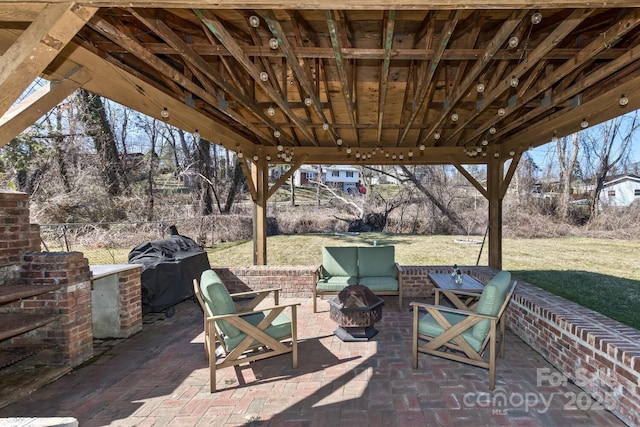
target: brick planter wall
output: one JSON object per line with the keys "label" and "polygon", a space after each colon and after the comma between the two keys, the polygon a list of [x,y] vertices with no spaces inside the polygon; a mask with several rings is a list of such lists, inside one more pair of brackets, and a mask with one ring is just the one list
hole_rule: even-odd
{"label": "brick planter wall", "polygon": [[220,277],[231,293],[243,292],[251,290],[260,290],[270,288],[280,288],[282,297],[291,297],[300,298],[311,297],[315,283],[314,271],[316,267],[312,266],[243,266],[239,267],[214,267],[213,269]]}
{"label": "brick planter wall", "polygon": [[516,294],[509,306],[507,313],[507,326],[551,363],[562,373],[575,382],[596,400],[630,426],[640,425],[640,331],[626,326],[607,317],[538,288],[519,281]]}

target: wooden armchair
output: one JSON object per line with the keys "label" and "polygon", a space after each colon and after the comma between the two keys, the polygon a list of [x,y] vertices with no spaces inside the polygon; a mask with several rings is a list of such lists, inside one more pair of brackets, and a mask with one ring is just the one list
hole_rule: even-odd
{"label": "wooden armchair", "polygon": [[[413,302],[413,322],[412,363],[415,370],[418,366],[418,353],[425,353],[484,368],[489,370],[489,387],[492,391],[495,387],[496,352],[502,358],[504,354],[504,324],[502,317],[518,282],[511,283],[511,276],[509,272],[504,271],[498,273],[484,288],[474,310],[464,310],[437,305],[425,304]],[[426,314],[421,319],[419,316],[421,309],[426,310]],[[485,356],[487,348],[489,353],[486,361]],[[499,351],[496,347],[500,343]]]}
{"label": "wooden armchair", "polygon": [[[216,369],[233,366],[287,353],[292,353],[292,367],[297,368],[297,307],[299,303],[279,305],[277,291],[275,295],[275,306],[254,310],[257,304],[275,289],[237,294],[230,294],[216,273],[207,269],[201,276],[200,284],[194,278],[194,293],[204,312],[205,354],[209,361],[210,377],[210,392],[216,392]],[[233,300],[234,296],[246,297],[254,294],[258,296],[247,305],[241,305],[242,312]],[[291,318],[283,312],[290,308]],[[221,354],[216,354],[217,347],[222,350]]]}

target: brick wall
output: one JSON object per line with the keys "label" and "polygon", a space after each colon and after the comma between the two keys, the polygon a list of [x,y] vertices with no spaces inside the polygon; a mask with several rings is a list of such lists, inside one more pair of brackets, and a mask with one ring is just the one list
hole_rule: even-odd
{"label": "brick wall", "polygon": [[25,252],[40,250],[40,237],[38,225],[29,223],[29,199],[26,194],[7,190],[0,190],[0,284],[7,283],[14,281],[18,275],[21,258]]}
{"label": "brick wall", "polygon": [[285,298],[290,297],[311,297],[315,280],[314,272],[316,267],[310,266],[248,266],[244,267],[217,267],[213,268],[225,284],[230,293],[242,292],[252,290],[258,290],[277,287],[281,289],[280,295]]}
{"label": "brick wall", "polygon": [[128,337],[142,330],[141,282],[142,264],[137,268],[129,269],[119,272],[119,293],[120,299],[119,303],[120,309],[120,326],[121,336]]}
{"label": "brick wall", "polygon": [[50,284],[57,284],[61,286],[60,290],[6,304],[0,307],[1,312],[15,312],[27,314],[58,314],[58,320],[47,325],[13,338],[7,344],[27,346],[35,344],[48,344],[52,351],[47,356],[45,363],[76,366],[93,357],[93,343],[91,309],[91,290],[88,261],[79,252],[67,252],[51,253],[39,252],[41,243],[38,225],[29,223],[29,198],[27,194],[5,190],[0,190],[0,284],[20,283],[35,286]]}
{"label": "brick wall", "polygon": [[21,304],[29,304],[31,309],[38,310],[37,305],[43,305],[42,309],[59,314],[59,320],[41,328],[34,332],[40,335],[41,339],[55,349],[55,356],[48,361],[49,363],[76,366],[91,358],[93,353],[92,315],[90,273],[87,259],[79,252],[34,252],[24,254],[22,263],[21,282],[35,286],[49,284],[57,284],[63,286],[60,290],[25,301]]}
{"label": "brick wall", "polygon": [[596,400],[630,426],[640,425],[640,331],[626,326],[607,317],[538,288],[520,281],[516,293],[507,311],[507,324],[511,330],[519,336],[560,371],[587,392]]}

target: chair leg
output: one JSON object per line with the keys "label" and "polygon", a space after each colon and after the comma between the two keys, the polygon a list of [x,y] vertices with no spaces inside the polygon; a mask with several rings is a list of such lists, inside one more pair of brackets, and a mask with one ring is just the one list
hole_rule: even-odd
{"label": "chair leg", "polygon": [[297,315],[296,311],[297,307],[295,305],[291,307],[292,311],[292,320],[291,324],[292,340],[292,368],[295,369],[297,368],[298,360],[297,336]]}
{"label": "chair leg", "polygon": [[317,292],[315,287],[314,286],[313,293],[313,313],[317,313]]}
{"label": "chair leg", "polygon": [[504,319],[500,319],[500,348],[498,356],[500,358],[504,358],[505,346],[505,324]]}
{"label": "chair leg", "polygon": [[489,333],[490,335],[489,344],[488,342],[489,348],[489,388],[492,392],[495,388],[496,368],[496,327],[494,323]]}
{"label": "chair leg", "polygon": [[209,360],[210,382],[210,393],[215,393],[216,391],[216,364],[215,351],[214,349],[214,354],[209,356]]}
{"label": "chair leg", "polygon": [[412,341],[412,365],[414,369],[418,369],[418,310],[414,305],[413,310],[413,318]]}

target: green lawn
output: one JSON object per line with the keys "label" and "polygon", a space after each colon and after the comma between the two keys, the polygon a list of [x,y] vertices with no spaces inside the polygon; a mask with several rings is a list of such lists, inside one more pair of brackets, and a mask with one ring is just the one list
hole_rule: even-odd
{"label": "green lawn", "polygon": [[[512,272],[515,277],[585,306],[640,330],[640,264],[637,257],[640,245],[637,241],[569,237],[553,239],[503,239],[503,268]],[[369,245],[376,241],[378,245],[394,245],[396,249],[396,259],[402,265],[476,265],[481,246],[482,236],[445,236],[393,235],[382,233],[362,233],[358,235],[313,234],[285,235],[268,237],[268,265],[315,265],[321,263],[321,247],[335,245]],[[253,242],[237,242],[217,246],[208,250],[212,266],[252,265]],[[479,265],[488,265],[486,245],[480,257]]]}

